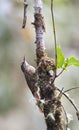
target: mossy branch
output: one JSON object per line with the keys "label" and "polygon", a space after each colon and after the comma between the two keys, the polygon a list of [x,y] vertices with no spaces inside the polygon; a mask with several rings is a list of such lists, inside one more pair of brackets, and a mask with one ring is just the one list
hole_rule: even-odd
{"label": "mossy branch", "polygon": [[[35,44],[36,42],[36,59],[37,67],[35,68],[26,62],[25,57],[21,65],[21,68],[24,75],[29,88],[31,91],[37,102],[37,105],[44,115],[46,124],[47,126],[47,130],[64,130],[64,128],[62,122],[62,113],[63,109],[66,117],[67,122],[66,129],[67,130],[68,125],[68,121],[67,116],[61,101],[62,95],[64,95],[70,102],[74,107],[76,111],[76,114],[79,121],[79,111],[77,107],[73,102],[71,98],[67,96],[66,92],[70,91],[70,90],[74,89],[74,88],[67,90],[63,92],[63,90],[61,90],[54,85],[54,82],[57,77],[64,71],[62,70],[57,76],[56,70],[57,72],[57,51],[55,26],[54,20],[53,9],[53,0],[51,0],[51,9],[53,26],[55,45],[55,60],[54,60],[47,55],[45,51],[45,44],[44,37],[45,29],[44,18],[42,14],[43,5],[42,4],[42,0],[33,0],[35,1],[35,5],[34,9],[35,13],[34,14],[34,22],[32,23],[34,26],[35,27],[36,39]],[[26,12],[27,6],[24,6],[24,17],[23,28],[25,28],[26,22]],[[57,90],[60,92],[58,96],[57,91]],[[62,56],[63,58],[63,55]]]}
{"label": "mossy branch", "polygon": [[[46,53],[45,52],[45,48],[44,35],[45,29],[44,18],[42,14],[42,8],[43,8],[42,4],[42,0],[35,0],[35,5],[34,10],[35,8],[34,19],[34,23],[31,23],[34,25],[36,34],[36,53],[37,63],[37,67],[36,69],[32,66],[27,63],[25,59],[25,57],[22,63],[21,68],[25,76],[25,78],[27,82],[28,86],[30,89],[37,102],[38,107],[42,110],[43,114],[44,114],[47,127],[47,130],[63,130],[62,119],[62,113],[61,98],[58,98],[58,96],[56,92],[57,91],[55,86],[54,84],[56,68],[55,62],[52,58],[48,57]],[[41,109],[41,105],[42,103],[42,107]],[[42,102],[43,100],[43,104]]]}

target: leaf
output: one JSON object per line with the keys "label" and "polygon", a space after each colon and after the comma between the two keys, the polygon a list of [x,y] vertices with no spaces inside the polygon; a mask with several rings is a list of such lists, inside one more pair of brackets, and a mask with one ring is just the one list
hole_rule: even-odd
{"label": "leaf", "polygon": [[78,60],[74,57],[70,57],[68,60],[68,62],[67,67],[73,65],[79,67],[79,60]]}
{"label": "leaf", "polygon": [[68,66],[68,58],[65,58],[62,68],[64,69],[62,70],[66,70],[66,69]]}
{"label": "leaf", "polygon": [[64,63],[65,58],[63,54],[59,45],[57,47],[57,68],[62,68],[62,67]]}
{"label": "leaf", "polygon": [[65,58],[63,53],[62,52],[62,51],[59,45],[57,47],[57,68],[64,68],[62,69],[66,70],[66,68],[72,65],[77,66],[75,67],[79,67],[79,60],[78,60],[74,57],[73,56],[69,58]]}

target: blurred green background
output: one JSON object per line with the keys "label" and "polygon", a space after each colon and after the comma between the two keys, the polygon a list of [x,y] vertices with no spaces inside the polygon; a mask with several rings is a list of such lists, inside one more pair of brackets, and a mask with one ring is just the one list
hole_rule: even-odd
{"label": "blurred green background", "polygon": [[[39,129],[45,130],[46,128],[43,116],[39,111],[34,101],[31,93],[27,86],[23,75],[21,71],[20,66],[24,56],[26,56],[27,61],[31,64],[31,65],[36,66],[35,61],[35,43],[34,45],[35,37],[35,32],[34,27],[30,24],[34,20],[33,16],[34,12],[34,1],[30,0],[28,0],[28,5],[29,3],[27,14],[27,26],[25,30],[22,29],[23,9],[23,1],[21,0],[0,0],[0,130],[41,130]],[[61,47],[66,57],[71,56],[73,55],[79,59],[79,0],[54,0],[54,11],[56,28],[57,42]],[[44,2],[44,8],[43,10],[45,18],[46,30],[45,37],[46,51],[49,55],[49,56],[53,57],[54,51],[53,33],[52,29],[52,25],[50,7],[50,0],[43,0]],[[70,67],[67,71],[62,74],[56,81],[56,85],[60,88],[64,87],[66,89],[73,87],[79,86],[79,68],[74,67]],[[63,104],[65,107],[66,111],[73,115],[73,120],[69,125],[69,127],[73,130],[78,130],[79,128],[78,122],[75,113],[74,109],[68,101],[64,98],[63,99]],[[71,92],[70,91],[70,96],[74,99],[78,107],[79,107],[79,90],[75,90]]]}

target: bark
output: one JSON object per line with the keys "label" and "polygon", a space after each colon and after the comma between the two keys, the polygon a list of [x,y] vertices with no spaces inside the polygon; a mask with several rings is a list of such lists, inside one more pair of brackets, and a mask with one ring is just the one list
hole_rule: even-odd
{"label": "bark", "polygon": [[27,9],[28,3],[27,5],[27,0],[24,0],[24,12],[23,21],[22,28],[25,28],[26,24],[27,17],[26,13],[27,15]]}
{"label": "bark", "polygon": [[36,42],[35,40],[36,46],[36,52],[37,60],[37,64],[39,64],[41,57],[45,55],[45,49],[44,36],[45,28],[44,19],[42,15],[42,1],[40,0],[35,0],[35,5],[34,10],[35,8],[34,20],[35,18],[34,23],[31,23],[35,26],[36,38]]}
{"label": "bark", "polygon": [[30,89],[37,102],[38,107],[40,108],[44,115],[47,127],[47,130],[63,130],[62,119],[62,112],[61,97],[58,96],[56,92],[57,91],[55,86],[54,83],[55,78],[56,66],[54,60],[52,58],[48,57],[46,53],[45,52],[44,35],[45,30],[44,19],[42,15],[42,1],[40,0],[35,0],[35,5],[34,10],[35,8],[34,20],[35,18],[33,25],[35,26],[36,38],[36,53],[37,63],[37,67],[36,69],[27,63],[25,59],[24,60],[22,63],[21,67],[26,79],[28,86]]}

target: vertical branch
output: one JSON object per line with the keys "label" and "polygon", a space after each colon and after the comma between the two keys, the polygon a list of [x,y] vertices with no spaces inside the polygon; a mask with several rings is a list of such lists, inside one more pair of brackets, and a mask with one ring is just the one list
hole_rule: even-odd
{"label": "vertical branch", "polygon": [[[55,76],[56,72],[53,72],[56,70],[56,66],[52,58],[51,58],[46,55],[45,54],[44,34],[45,30],[44,22],[42,14],[42,0],[34,0],[35,2],[35,4],[34,23],[31,23],[35,26],[36,38],[36,51],[37,63],[37,67],[36,69],[30,65],[24,60],[21,66],[21,68],[23,72],[29,88],[31,91],[33,95],[37,101],[37,104],[38,106],[42,111],[44,115],[47,127],[47,130],[63,130],[62,117],[62,113],[61,98],[59,98],[56,92],[57,90],[54,84]],[[41,104],[42,103],[42,108],[41,108]],[[44,101],[43,104],[42,101],[43,101]]]}
{"label": "vertical branch", "polygon": [[[56,73],[57,67],[57,56],[56,41],[56,37],[55,26],[53,10],[53,0],[51,0],[51,10],[53,26],[54,35],[55,45],[55,64],[53,60],[53,59],[45,55],[45,51],[44,36],[45,29],[44,22],[42,14],[42,0],[34,0],[35,2],[35,6],[34,23],[31,23],[35,26],[36,38],[36,50],[37,64],[37,68],[35,68],[26,62],[25,57],[21,65],[21,68],[24,75],[29,88],[35,98],[37,102],[38,107],[41,109],[44,115],[47,127],[47,130],[64,130],[62,122],[62,107],[63,109],[66,117],[67,123],[66,130],[68,127],[68,121],[66,113],[63,106],[62,105],[61,98],[63,94],[67,99],[68,99],[75,109],[76,110],[76,114],[79,121],[79,111],[75,104],[74,103],[71,98],[68,97],[65,93],[76,88],[69,89],[63,92],[62,91],[63,89],[61,90],[57,88],[54,84],[55,78],[57,77]],[[26,20],[27,16],[26,15],[27,4],[27,0],[24,0],[24,15],[23,24],[22,28],[25,28],[26,24]],[[58,96],[57,91],[57,89],[60,93]],[[62,72],[58,75],[59,76]],[[77,88],[79,88],[78,86]]]}
{"label": "vertical branch", "polygon": [[36,40],[35,44],[36,42],[36,48],[37,46],[36,50],[37,62],[37,65],[39,63],[42,56],[44,56],[45,46],[44,41],[44,37],[45,27],[43,18],[42,13],[42,1],[40,0],[34,0],[35,2],[35,8],[34,6],[35,10],[34,19],[34,23],[32,23],[35,27],[36,36]]}
{"label": "vertical branch", "polygon": [[26,14],[27,10],[28,3],[27,5],[27,0],[24,0],[24,12],[23,21],[22,28],[25,28],[26,24],[27,16]]}
{"label": "vertical branch", "polygon": [[[55,49],[55,64],[57,69],[57,49],[56,48],[57,44],[56,37],[55,24],[54,18],[53,7],[54,9],[53,4],[53,0],[51,0],[51,9],[52,19],[53,27],[54,37]],[[56,76],[56,71],[55,74]]]}

